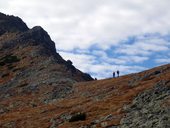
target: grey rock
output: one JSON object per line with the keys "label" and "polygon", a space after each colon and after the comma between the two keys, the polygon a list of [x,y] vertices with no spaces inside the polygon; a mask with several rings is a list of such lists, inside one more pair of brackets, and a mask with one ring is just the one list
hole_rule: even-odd
{"label": "grey rock", "polygon": [[167,106],[162,106],[163,102],[167,99],[170,98],[170,85],[165,81],[159,81],[154,87],[154,88],[147,90],[139,94],[133,101],[132,105],[125,107],[125,112],[127,112],[126,117],[125,117],[121,120],[119,128],[138,128],[136,127],[143,128],[168,128],[170,123],[170,108],[166,107]]}
{"label": "grey rock", "polygon": [[104,119],[105,120],[112,120],[113,119],[113,115],[111,114],[107,115]]}
{"label": "grey rock", "polygon": [[2,128],[16,128],[17,127],[15,122],[11,121],[11,122],[6,123],[2,125]]}

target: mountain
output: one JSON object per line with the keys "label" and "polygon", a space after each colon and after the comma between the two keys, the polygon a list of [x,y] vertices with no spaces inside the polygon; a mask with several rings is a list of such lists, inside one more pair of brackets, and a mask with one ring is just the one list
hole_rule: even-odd
{"label": "mountain", "polygon": [[[42,102],[47,102],[51,100],[56,98],[63,97],[72,90],[73,84],[74,83],[82,81],[88,81],[93,80],[89,74],[83,73],[79,70],[75,68],[70,60],[65,61],[56,51],[54,42],[53,42],[48,34],[44,29],[39,26],[29,29],[23,21],[19,17],[10,16],[0,13],[0,100],[17,96],[25,95],[30,94],[40,93],[43,99],[38,99]],[[44,89],[45,93],[40,92]]]}
{"label": "mountain", "polygon": [[0,127],[5,128],[86,128],[170,128],[170,64],[165,65],[138,73],[126,75],[120,77],[101,80],[94,80],[87,74],[75,68],[70,60],[65,61],[56,51],[54,43],[46,31],[38,25],[30,30],[20,18],[14,16],[10,16],[0,13]]}

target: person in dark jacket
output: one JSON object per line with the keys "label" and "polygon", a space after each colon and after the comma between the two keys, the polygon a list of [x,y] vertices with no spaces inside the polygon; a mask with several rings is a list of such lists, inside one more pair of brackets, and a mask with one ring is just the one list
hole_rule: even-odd
{"label": "person in dark jacket", "polygon": [[113,78],[115,78],[115,72],[113,70]]}
{"label": "person in dark jacket", "polygon": [[117,70],[117,77],[119,77],[119,70]]}

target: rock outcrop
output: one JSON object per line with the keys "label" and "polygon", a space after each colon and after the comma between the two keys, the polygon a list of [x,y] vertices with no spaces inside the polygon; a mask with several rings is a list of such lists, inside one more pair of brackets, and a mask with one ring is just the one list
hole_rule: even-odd
{"label": "rock outcrop", "polygon": [[0,35],[1,35],[7,32],[17,32],[15,31],[22,32],[27,31],[28,29],[27,25],[18,17],[6,15],[2,13],[0,13]]}
{"label": "rock outcrop", "polygon": [[159,82],[155,84],[153,88],[148,90],[141,93],[135,98],[130,106],[126,107],[125,111],[127,112],[126,117],[121,120],[121,123],[120,128],[130,128],[128,127],[137,128],[139,127],[144,128],[169,128],[170,126],[170,111],[169,106],[165,105],[166,99],[167,101],[170,97],[170,81],[159,81]]}
{"label": "rock outcrop", "polygon": [[41,92],[41,89],[47,88],[51,91],[47,91],[41,94],[42,98],[40,98],[41,102],[48,102],[51,100],[59,98],[64,97],[71,92],[73,84],[77,82],[84,81],[88,81],[93,80],[90,75],[88,75],[75,68],[72,64],[68,64],[68,62],[63,59],[56,51],[55,47],[55,43],[53,42],[48,34],[44,29],[39,26],[29,29],[23,21],[19,17],[10,16],[0,13],[0,99],[2,100],[8,97],[8,98],[26,94],[30,93],[31,94]]}

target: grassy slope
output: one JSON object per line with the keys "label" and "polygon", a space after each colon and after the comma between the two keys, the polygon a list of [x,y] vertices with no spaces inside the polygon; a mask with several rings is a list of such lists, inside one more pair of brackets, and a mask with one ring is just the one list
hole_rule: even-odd
{"label": "grassy slope", "polygon": [[[91,124],[97,120],[101,120],[96,126],[101,128],[102,123],[108,126],[118,125],[121,119],[125,114],[123,108],[125,105],[130,104],[136,95],[143,91],[153,87],[153,85],[161,80],[170,80],[170,65],[164,65],[166,66],[159,67],[146,71],[137,74],[133,74],[122,76],[118,78],[101,80],[89,82],[84,82],[75,84],[73,93],[68,96],[68,97],[54,101],[49,104],[41,104],[38,99],[41,95],[41,94],[46,92],[46,90],[51,89],[47,86],[46,88],[42,88],[39,93],[35,94],[27,94],[24,96],[18,96],[11,98],[7,99],[4,101],[0,101],[0,104],[6,106],[11,107],[10,111],[0,115],[0,124],[1,128],[4,124],[9,124],[15,122],[15,127],[22,127],[26,128],[28,127],[39,128],[37,127],[45,128],[49,127],[54,124],[56,125],[58,124],[53,122],[62,123],[57,127],[64,128],[77,128],[81,126]],[[64,114],[66,115],[70,115],[78,112],[85,112],[87,115],[87,119],[84,121],[79,121],[71,123],[60,117]],[[107,115],[111,115],[112,119],[110,120],[104,119]],[[154,75],[155,71],[160,71],[160,73]],[[11,105],[15,103],[17,107]]]}

